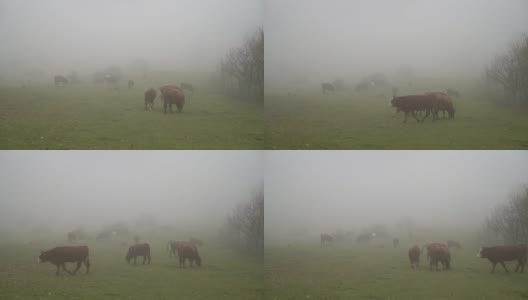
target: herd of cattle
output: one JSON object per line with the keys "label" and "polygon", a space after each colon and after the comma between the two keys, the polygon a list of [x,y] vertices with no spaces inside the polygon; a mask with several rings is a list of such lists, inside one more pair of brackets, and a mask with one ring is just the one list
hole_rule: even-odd
{"label": "herd of cattle", "polygon": [[[86,269],[86,273],[89,273],[90,266],[89,249],[87,246],[60,246],[40,253],[39,262],[49,262],[57,266],[56,275],[59,275],[59,271],[61,267],[66,272],[71,275],[75,275],[84,262]],[[167,247],[169,256],[178,256],[180,267],[185,267],[185,261],[188,260],[191,267],[195,264],[201,266],[202,260],[198,251],[198,246],[204,245],[201,240],[192,237],[187,241],[169,241]],[[148,263],[149,265],[151,260],[150,245],[147,243],[137,243],[137,238],[135,244],[129,247],[125,259],[130,264],[132,258],[135,264],[138,256],[143,258],[143,264]],[[66,268],[65,263],[77,263],[75,271],[70,271]],[[73,231],[68,234],[68,239],[72,241]]]}
{"label": "herd of cattle", "polygon": [[[164,85],[159,88],[161,100],[163,103],[164,113],[167,113],[167,107],[172,114],[172,104],[176,105],[178,112],[182,112],[185,101],[185,95],[184,90],[194,93],[194,88],[192,84],[184,82],[179,85]],[[156,89],[150,88],[144,92],[144,102],[145,110],[152,110],[154,105],[154,101],[157,95]],[[64,75],[55,75],[54,80],[55,86],[61,86],[63,87],[68,85],[69,81]],[[132,80],[128,80],[127,89],[133,89],[136,83]],[[108,74],[105,78],[105,82],[110,82],[115,79]],[[116,85],[112,83],[114,87]]]}
{"label": "herd of cattle", "polygon": [[[438,270],[438,263],[442,263],[444,270],[449,270],[451,266],[451,257],[450,248],[462,248],[461,243],[449,239],[446,244],[434,242],[424,244],[421,249],[417,244],[408,249],[408,256],[410,263],[412,269],[418,268],[420,257],[425,251],[429,262],[429,267],[432,272],[434,266]],[[487,247],[482,247],[476,256],[487,259],[492,263],[492,268],[491,273],[494,273],[496,265],[500,263],[507,274],[508,270],[505,264],[506,261],[518,261],[514,272],[523,272],[527,258],[528,248],[524,243],[519,245],[510,245]],[[327,233],[322,233],[320,237],[321,246],[329,245],[333,244],[335,237]],[[399,239],[393,238],[393,248],[399,247]],[[359,236],[357,241],[360,242]]]}

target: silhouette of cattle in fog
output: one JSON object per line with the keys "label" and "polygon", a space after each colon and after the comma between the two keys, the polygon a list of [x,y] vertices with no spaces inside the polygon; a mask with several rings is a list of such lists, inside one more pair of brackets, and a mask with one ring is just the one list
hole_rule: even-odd
{"label": "silhouette of cattle in fog", "polygon": [[[89,250],[87,246],[63,246],[59,247],[56,247],[50,250],[41,252],[39,258],[40,262],[49,262],[57,266],[56,276],[59,274],[59,268],[61,267],[69,274],[74,276],[84,262],[86,269],[86,273],[88,273],[90,268],[89,255]],[[68,271],[64,264],[68,262],[76,262],[78,267],[72,272]]]}
{"label": "silhouette of cattle in fog", "polygon": [[164,113],[168,112],[166,111],[168,106],[170,111],[172,114],[172,104],[175,104],[177,106],[178,112],[181,112],[185,103],[185,96],[183,91],[180,87],[173,85],[168,85],[160,87],[161,97],[163,101],[164,109]]}
{"label": "silhouette of cattle in fog", "polygon": [[145,110],[151,110],[153,109],[154,101],[156,97],[156,90],[152,88],[149,88],[144,94],[144,100]]}
{"label": "silhouette of cattle in fog", "polygon": [[54,78],[55,87],[56,86],[67,86],[69,82],[67,78],[61,75],[56,75]]}
{"label": "silhouette of cattle in fog", "polygon": [[327,91],[328,92],[334,93],[335,91],[335,90],[334,86],[330,83],[322,83],[322,92],[324,95]]}
{"label": "silhouette of cattle in fog", "polygon": [[189,237],[189,242],[195,245],[200,247],[203,246],[203,241],[199,239],[193,237]]}
{"label": "silhouette of cattle in fog", "polygon": [[361,234],[357,237],[356,242],[366,242],[370,241],[370,240],[372,237],[371,233],[363,233]]}
{"label": "silhouette of cattle in fog", "polygon": [[422,254],[425,248],[430,261],[430,268],[431,272],[434,264],[438,271],[438,262],[441,262],[446,270],[450,269],[450,264],[451,258],[448,246],[444,244],[438,243],[428,243],[422,247]]}
{"label": "silhouette of cattle in fog", "polygon": [[462,248],[461,244],[459,242],[451,240],[449,240],[447,241],[447,245],[450,249],[451,247],[460,248],[458,249]]}
{"label": "silhouette of cattle in fog", "polygon": [[136,264],[137,255],[138,256],[143,256],[143,265],[148,259],[148,263],[149,265],[151,260],[150,251],[150,246],[147,242],[142,244],[137,244],[130,246],[127,253],[126,258],[127,263],[129,263],[132,258],[134,259],[134,264]]}
{"label": "silhouette of cattle in fog", "polygon": [[178,248],[179,247],[185,243],[184,241],[169,241],[166,246],[167,252],[169,257],[173,256],[176,257],[176,253]]}
{"label": "silhouette of cattle in fog", "polygon": [[193,263],[196,263],[196,265],[201,266],[202,260],[195,245],[189,242],[183,242],[178,245],[177,249],[179,261],[179,266],[181,267],[185,267],[185,261],[188,260],[191,267],[193,267]]}
{"label": "silhouette of cattle in fog", "polygon": [[524,243],[520,245],[499,246],[489,247],[482,247],[477,255],[479,257],[483,258],[487,258],[493,265],[491,272],[493,274],[497,263],[500,263],[503,267],[506,273],[508,273],[507,269],[504,262],[517,260],[518,263],[516,267],[515,272],[524,272],[524,267],[526,263],[527,255],[527,247]]}
{"label": "silhouette of cattle in fog", "polygon": [[334,240],[334,239],[330,234],[324,233],[320,235],[320,239],[321,245],[322,246],[326,244],[332,244]]}
{"label": "silhouette of cattle in fog", "polygon": [[448,94],[439,92],[435,92],[433,93],[429,93],[425,95],[432,95],[436,98],[433,101],[433,113],[437,120],[438,118],[438,112],[441,111],[443,112],[443,117],[445,120],[445,114],[447,110],[449,117],[449,119],[454,119],[455,113],[454,105],[453,104],[452,100]]}
{"label": "silhouette of cattle in fog", "polygon": [[447,95],[450,95],[448,96],[456,98],[460,97],[460,94],[458,90],[451,89],[447,89]]}

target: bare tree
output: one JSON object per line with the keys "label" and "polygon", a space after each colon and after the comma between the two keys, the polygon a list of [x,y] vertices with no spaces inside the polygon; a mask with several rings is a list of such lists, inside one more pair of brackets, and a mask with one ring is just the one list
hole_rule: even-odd
{"label": "bare tree", "polygon": [[484,238],[489,241],[501,242],[506,244],[517,243],[524,243],[528,242],[528,185],[523,187],[522,191],[512,196],[509,201],[496,207],[490,217],[486,218],[483,226]]}
{"label": "bare tree", "polygon": [[264,224],[264,191],[262,186],[252,197],[248,202],[239,204],[227,218],[225,226],[224,235],[228,240],[231,245],[247,253],[259,256],[263,256]]}
{"label": "bare tree", "polygon": [[258,103],[263,103],[264,87],[264,31],[260,27],[255,34],[247,38],[242,46],[237,48],[231,49],[220,63],[219,67],[219,71],[223,78],[224,88],[227,93],[233,93],[233,80],[238,86],[238,95],[244,96],[254,97]]}

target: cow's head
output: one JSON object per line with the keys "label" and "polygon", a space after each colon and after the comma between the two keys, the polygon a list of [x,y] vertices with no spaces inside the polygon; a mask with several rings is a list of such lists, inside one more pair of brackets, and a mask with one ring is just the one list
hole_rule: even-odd
{"label": "cow's head", "polygon": [[40,255],[38,260],[40,261],[38,262],[42,262],[40,263],[48,261],[49,257],[48,259],[47,252],[43,251],[42,251]]}
{"label": "cow's head", "polygon": [[488,257],[487,256],[487,249],[483,247],[482,246],[479,250],[478,254],[477,252],[477,257],[484,258]]}
{"label": "cow's head", "polygon": [[125,258],[125,260],[128,262],[126,263],[130,263],[131,258],[133,257],[131,249],[129,249]]}

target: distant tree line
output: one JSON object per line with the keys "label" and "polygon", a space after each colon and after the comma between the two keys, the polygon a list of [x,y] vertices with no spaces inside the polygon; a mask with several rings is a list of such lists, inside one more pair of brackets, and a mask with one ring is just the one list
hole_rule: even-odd
{"label": "distant tree line", "polygon": [[484,74],[484,78],[486,90],[486,94],[491,96],[495,101],[512,104],[528,104],[528,35],[526,35],[512,44],[508,51],[496,57],[489,67],[487,67]]}
{"label": "distant tree line", "polygon": [[481,239],[491,242],[500,242],[507,244],[528,243],[528,184],[518,193],[513,195],[507,203],[497,206],[490,216],[485,221],[483,227],[483,231],[481,235]]}
{"label": "distant tree line", "polygon": [[216,82],[223,90],[227,94],[231,96],[246,97],[256,100],[257,103],[263,104],[264,94],[264,31],[260,27],[253,35],[246,38],[242,46],[231,49],[221,61],[220,61],[216,75]]}
{"label": "distant tree line", "polygon": [[251,255],[262,257],[263,256],[264,234],[264,189],[261,187],[252,197],[249,201],[240,204],[235,207],[230,215],[228,216],[222,232],[224,240],[235,249]]}

